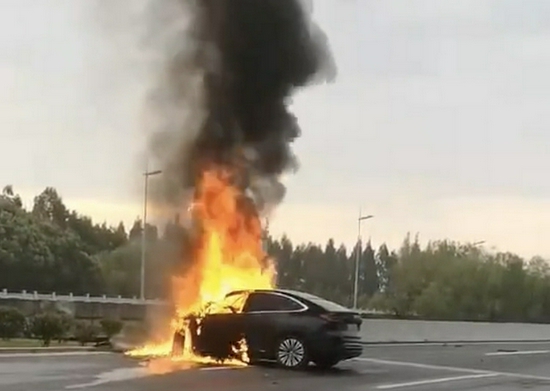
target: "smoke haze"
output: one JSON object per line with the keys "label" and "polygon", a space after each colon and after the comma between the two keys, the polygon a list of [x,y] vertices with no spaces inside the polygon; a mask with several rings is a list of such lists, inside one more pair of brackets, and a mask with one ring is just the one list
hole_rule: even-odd
{"label": "smoke haze", "polygon": [[198,174],[212,164],[238,168],[238,184],[251,192],[259,209],[279,203],[284,195],[284,187],[278,179],[282,173],[296,167],[296,160],[289,145],[301,134],[297,121],[288,108],[292,93],[298,88],[316,82],[325,81],[335,76],[335,69],[325,36],[311,20],[311,8],[296,0],[168,1],[153,1],[148,8],[149,30],[147,46],[162,43],[165,60],[159,81],[149,96],[148,106],[155,130],[150,141],[150,152],[164,171],[161,190],[164,200],[179,206],[186,190],[192,189]]}

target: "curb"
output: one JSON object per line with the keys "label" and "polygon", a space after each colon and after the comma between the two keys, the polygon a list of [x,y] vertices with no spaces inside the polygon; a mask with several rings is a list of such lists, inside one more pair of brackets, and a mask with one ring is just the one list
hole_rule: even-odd
{"label": "curb", "polygon": [[56,353],[79,352],[83,352],[100,351],[102,350],[94,347],[83,347],[78,346],[74,347],[35,347],[31,348],[27,347],[18,347],[0,348],[0,356],[3,354],[26,353]]}

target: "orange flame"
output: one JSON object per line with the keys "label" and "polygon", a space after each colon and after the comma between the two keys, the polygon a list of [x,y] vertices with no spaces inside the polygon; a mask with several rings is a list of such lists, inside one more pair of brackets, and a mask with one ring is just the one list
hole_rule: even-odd
{"label": "orange flame", "polygon": [[[176,315],[171,327],[173,331],[182,329],[181,319],[189,314],[203,314],[222,311],[216,304],[221,302],[227,293],[237,290],[260,289],[273,288],[275,271],[262,246],[262,228],[256,209],[251,200],[242,193],[231,181],[231,171],[219,168],[214,168],[203,173],[198,185],[194,200],[190,209],[197,224],[193,242],[193,265],[182,275],[173,279],[173,296],[176,309]],[[165,343],[148,345],[127,353],[132,356],[170,356],[172,344],[170,336]],[[176,359],[201,363],[213,362],[208,358],[195,356],[188,342],[191,338],[186,338],[183,356]],[[236,348],[246,362],[246,345],[244,341]],[[228,364],[243,364],[232,360]]]}

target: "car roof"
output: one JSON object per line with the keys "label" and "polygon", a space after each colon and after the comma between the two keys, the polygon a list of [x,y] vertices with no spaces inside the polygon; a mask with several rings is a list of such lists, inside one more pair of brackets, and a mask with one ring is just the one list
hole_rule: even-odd
{"label": "car roof", "polygon": [[340,305],[331,301],[315,295],[305,292],[295,290],[283,289],[251,289],[249,290],[241,290],[235,291],[228,293],[226,297],[236,294],[245,293],[278,293],[286,295],[299,300],[303,302],[305,300],[308,305],[315,305],[320,307],[326,309],[339,312],[343,311],[347,312],[352,310],[346,307]]}
{"label": "car roof", "polygon": [[304,292],[294,290],[286,289],[279,289],[273,288],[275,289],[261,289],[239,290],[230,292],[225,296],[229,296],[242,293],[253,293],[251,292],[260,293],[279,293],[294,297],[300,299],[305,299],[307,300],[317,296]]}

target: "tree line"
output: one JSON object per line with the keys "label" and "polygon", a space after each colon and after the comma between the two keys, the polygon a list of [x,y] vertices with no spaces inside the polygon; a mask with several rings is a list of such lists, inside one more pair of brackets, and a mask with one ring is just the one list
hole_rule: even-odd
{"label": "tree line", "polygon": [[[430,319],[550,322],[550,275],[548,263],[540,257],[527,260],[511,253],[491,253],[474,244],[466,244],[445,240],[432,242],[422,248],[416,238],[407,236],[399,249],[390,249],[384,244],[376,248],[370,243],[350,249],[336,243],[331,239],[323,246],[314,243],[296,245],[287,237],[278,238],[268,237],[266,243],[267,251],[277,263],[277,285],[284,288],[304,290],[348,306],[353,302],[354,276],[357,255],[359,251],[358,303],[361,308],[375,310],[388,316],[408,318],[415,317]],[[24,208],[20,197],[7,185],[0,195],[0,289],[76,294],[138,296],[140,281],[141,242],[143,227],[139,218],[128,231],[122,223],[114,227],[95,223],[88,217],[68,209],[55,189],[47,188],[35,198],[31,209]],[[170,293],[170,276],[186,262],[187,231],[177,217],[160,230],[151,224],[145,227],[147,240],[146,267],[146,293],[148,298],[166,298]]]}
{"label": "tree line", "polygon": [[357,251],[361,251],[359,269],[359,307],[379,312],[386,316],[441,320],[502,321],[550,322],[550,267],[545,259],[538,257],[527,260],[508,252],[491,253],[473,244],[462,244],[446,240],[431,242],[422,249],[417,238],[407,236],[399,249],[391,251],[383,244],[375,251],[369,242],[362,250],[355,249],[349,255],[343,245],[336,249],[331,239],[324,248],[313,244],[295,246],[287,239],[270,242],[270,250],[279,260],[278,285],[287,288],[297,288],[320,295],[349,306],[352,304],[355,262]]}
{"label": "tree line", "polygon": [[[11,186],[6,186],[0,195],[0,289],[11,291],[33,291],[49,293],[84,295],[119,295],[128,297],[139,296],[142,224],[138,218],[128,232],[122,222],[115,226],[94,223],[91,218],[68,208],[56,190],[50,187],[35,197],[32,208],[28,210],[24,207],[20,196],[16,194]],[[161,297],[166,293],[164,288],[167,284],[164,278],[168,273],[168,268],[178,259],[186,233],[177,220],[165,226],[163,238],[159,238],[157,227],[148,224],[146,228],[147,245],[147,290],[151,296]]]}

